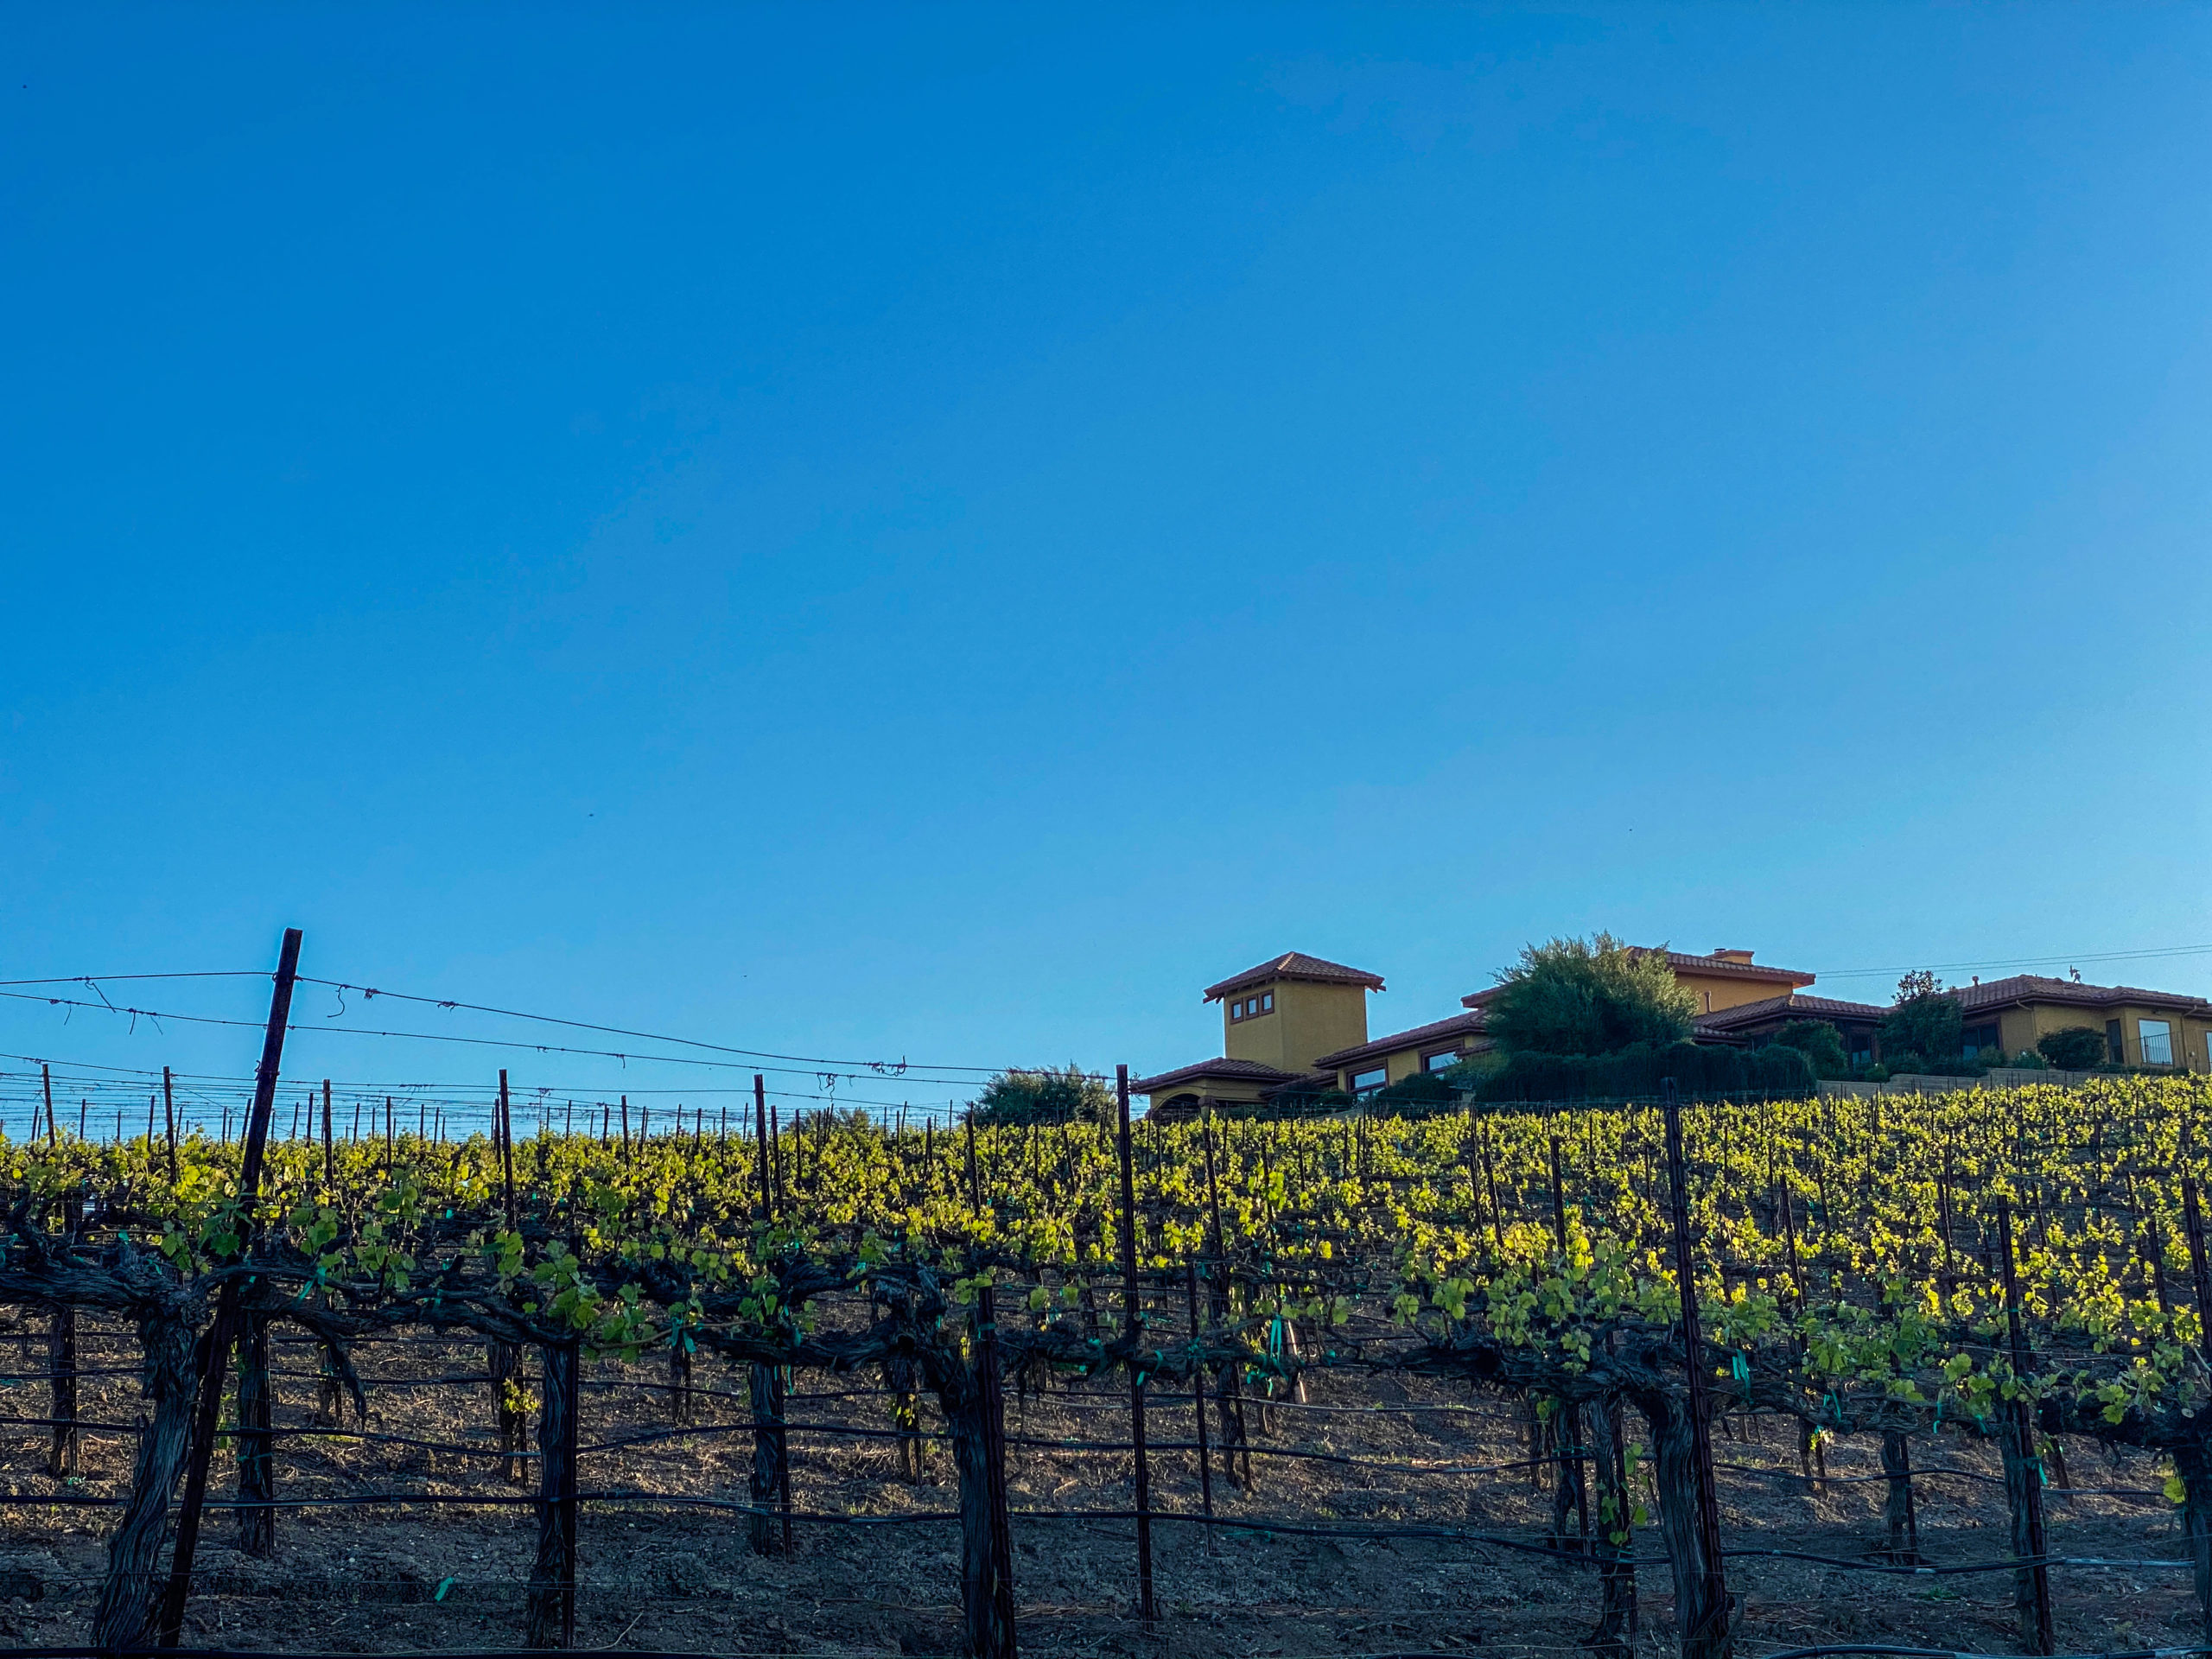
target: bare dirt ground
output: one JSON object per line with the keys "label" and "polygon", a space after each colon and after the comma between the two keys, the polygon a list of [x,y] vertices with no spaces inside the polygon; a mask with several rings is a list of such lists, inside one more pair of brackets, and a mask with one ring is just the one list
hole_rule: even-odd
{"label": "bare dirt ground", "polygon": [[[1161,1523],[1154,1529],[1159,1622],[1147,1632],[1136,1617],[1134,1527],[1123,1522],[1017,1519],[1015,1566],[1020,1645],[1029,1655],[1343,1656],[1422,1652],[1573,1652],[1595,1622],[1596,1579],[1586,1567],[1454,1538],[1325,1537]],[[791,1559],[755,1556],[741,1516],[639,1504],[586,1504],[581,1522],[580,1647],[807,1655],[948,1655],[958,1649],[955,1525],[798,1526]],[[187,1645],[391,1653],[518,1646],[537,1521],[531,1507],[356,1505],[280,1511],[274,1560],[241,1556],[231,1514],[210,1513]],[[1540,1537],[1551,1501],[1524,1473],[1446,1473],[1527,1457],[1522,1408],[1446,1383],[1341,1373],[1311,1376],[1308,1410],[1279,1409],[1255,1446],[1344,1456],[1340,1463],[1256,1457],[1254,1492],[1214,1479],[1223,1518],[1357,1529],[1407,1522]],[[19,1500],[123,1491],[133,1446],[129,1433],[88,1433],[74,1484],[46,1473],[48,1404],[42,1331],[0,1343],[1,1484],[0,1643],[63,1644],[84,1641],[113,1511]],[[1730,1586],[1746,1598],[1740,1650],[1749,1656],[1824,1640],[2015,1651],[2011,1576],[1896,1578],[1783,1560],[1734,1559]],[[1862,1560],[1881,1533],[1879,1480],[1875,1446],[1846,1441],[1828,1451],[1829,1485],[1815,1495],[1798,1479],[1795,1429],[1736,1426],[1716,1441],[1729,1544]],[[879,1378],[804,1376],[791,1402],[795,1498],[799,1510],[873,1517],[952,1510],[956,1498],[948,1448],[933,1444],[923,1484],[899,1480],[892,1441],[808,1434],[798,1425],[891,1426]],[[700,1357],[696,1433],[585,1458],[582,1488],[746,1502],[752,1442],[742,1377]],[[489,1385],[431,1379],[482,1375],[483,1352],[465,1344],[417,1341],[364,1347],[370,1433],[497,1448]],[[278,1442],[279,1496],[290,1500],[395,1492],[515,1497],[535,1490],[505,1483],[497,1460],[376,1441],[286,1437]],[[2192,1640],[2196,1611],[2189,1573],[2172,1566],[2054,1568],[2063,1651],[2155,1646]],[[2177,1560],[2183,1551],[2172,1508],[2159,1498],[2086,1496],[2050,1504],[2053,1551],[2126,1563]],[[1012,1507],[1123,1510],[1131,1506],[1128,1456],[1014,1445],[1008,1457]],[[1988,1560],[2006,1553],[2001,1486],[1929,1476],[1918,1484],[1922,1551],[1936,1561]],[[593,1367],[586,1387],[583,1445],[670,1426],[665,1363]],[[1095,1389],[1008,1403],[1014,1440],[1126,1440],[1126,1395]],[[134,1341],[86,1324],[80,1351],[80,1400],[85,1421],[129,1426],[140,1414]],[[316,1393],[312,1349],[277,1346],[278,1427],[311,1427]],[[2163,1468],[2069,1446],[2076,1485],[2158,1491]],[[1640,1573],[1641,1654],[1675,1650],[1668,1580],[1661,1565]],[[1155,1507],[1197,1511],[1195,1456],[1171,1449],[1152,1459]],[[1154,1443],[1194,1438],[1189,1397],[1154,1398],[1148,1421]],[[1989,1448],[1949,1435],[1915,1460],[1996,1473]],[[229,1496],[236,1468],[219,1449],[210,1493]],[[1656,1525],[1638,1529],[1637,1554],[1654,1560],[1663,1548]]]}

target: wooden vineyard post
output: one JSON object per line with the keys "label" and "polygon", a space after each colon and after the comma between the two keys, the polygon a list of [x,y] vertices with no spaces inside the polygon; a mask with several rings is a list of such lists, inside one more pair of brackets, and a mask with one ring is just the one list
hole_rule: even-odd
{"label": "wooden vineyard post", "polygon": [[1123,1267],[1124,1291],[1123,1335],[1129,1348],[1131,1417],[1140,1617],[1147,1626],[1156,1619],[1151,1547],[1150,1497],[1145,1421],[1145,1374],[1137,1362],[1135,1348],[1141,1333],[1134,1209],[1134,1176],[1128,1067],[1124,1064],[1116,1067],[1118,1142],[1121,1182],[1120,1244]]}
{"label": "wooden vineyard post", "polygon": [[174,1101],[173,1076],[170,1067],[164,1065],[162,1096],[166,1129],[168,1166],[173,1185],[179,1178],[176,1125]]}
{"label": "wooden vineyard post", "polygon": [[[2009,1431],[2005,1448],[2004,1468],[2012,1522],[2012,1541],[2015,1556],[2026,1563],[2015,1571],[2015,1599],[2019,1615],[2020,1640],[2030,1653],[2048,1656],[2056,1652],[2047,1559],[2047,1535],[2042,1500],[2043,1469],[2036,1453],[2034,1408],[2024,1393],[2008,1402]],[[2016,1382],[2024,1384],[2033,1363],[2025,1337],[2015,1268],[2010,1205],[2001,1198],[1997,1201],[1997,1220],[2011,1360]]]}
{"label": "wooden vineyard post", "polygon": [[[522,1351],[517,1344],[495,1339],[486,1344],[487,1366],[494,1395],[494,1414],[502,1451],[507,1454],[502,1460],[503,1477],[509,1484],[520,1484],[528,1478],[524,1459],[519,1455],[528,1450],[528,1420],[521,1404]],[[510,1124],[507,1071],[500,1069],[493,1115],[492,1138],[495,1156],[499,1158],[504,1173],[503,1199],[507,1228],[512,1232],[518,1224],[511,1156],[506,1154]]]}
{"label": "wooden vineyard post", "polygon": [[2212,1353],[2212,1263],[2208,1263],[2206,1238],[2198,1185],[2193,1176],[2185,1174],[2182,1179],[2184,1230],[2191,1262],[2192,1281],[2200,1322],[2199,1354]]}
{"label": "wooden vineyard post", "polygon": [[[168,1581],[159,1622],[158,1645],[171,1649],[179,1644],[207,1480],[231,1351],[239,1327],[239,1291],[234,1278],[223,1284],[201,1362],[198,1398]],[[282,1052],[296,981],[302,940],[300,929],[288,929],[284,933],[242,1158],[238,1188],[244,1209],[238,1251],[242,1260],[251,1255],[257,1230],[254,1213]]]}
{"label": "wooden vineyard post", "polygon": [[[1571,1510],[1577,1519],[1577,1549],[1588,1552],[1590,1529],[1582,1416],[1579,1406],[1561,1399],[1556,1418],[1556,1440],[1559,1455],[1551,1532],[1554,1543],[1563,1545],[1567,1540],[1567,1517]],[[1564,1268],[1569,1249],[1558,1135],[1548,1137],[1549,1176],[1556,1246]]]}
{"label": "wooden vineyard post", "polygon": [[266,1559],[275,1554],[274,1484],[271,1381],[270,1377],[268,1320],[264,1314],[243,1313],[237,1351],[237,1406],[240,1428],[237,1442],[239,1550],[249,1557]]}
{"label": "wooden vineyard post", "polygon": [[512,1231],[518,1227],[518,1220],[514,1180],[512,1128],[512,1116],[507,1069],[499,1070],[497,1109],[496,1142],[501,1164],[505,1212],[508,1229]]}
{"label": "wooden vineyard post", "polygon": [[[754,1442],[750,1478],[748,1531],[752,1548],[760,1554],[772,1554],[777,1546],[772,1513],[779,1492],[783,1460],[779,1455],[784,1405],[779,1369],[755,1363],[748,1370],[748,1399],[754,1427]],[[776,1214],[764,1076],[756,1073],[753,1079],[759,1192],[755,1213],[761,1224],[772,1225]]]}
{"label": "wooden vineyard post", "polygon": [[756,1213],[760,1221],[770,1224],[773,1221],[764,1075],[754,1074],[753,1086],[756,1116],[756,1151],[758,1161],[759,1197]]}
{"label": "wooden vineyard post", "polygon": [[976,1421],[957,1435],[963,1552],[963,1582],[967,1651],[976,1659],[1015,1659],[1016,1642],[1009,1510],[1006,1482],[1001,1363],[998,1350],[995,1287],[988,1283],[978,1287],[973,1409]]}
{"label": "wooden vineyard post", "polygon": [[327,1197],[334,1194],[334,1143],[331,1080],[325,1078],[321,1085],[321,1125],[324,1157],[324,1179]]}
{"label": "wooden vineyard post", "polygon": [[1700,1325],[1680,1105],[1673,1078],[1662,1084],[1675,1262],[1681,1302],[1681,1322],[1686,1360],[1686,1394],[1680,1402],[1663,1395],[1660,1417],[1653,1424],[1662,1522],[1672,1559],[1682,1659],[1726,1659],[1732,1650],[1732,1613],[1722,1563],[1717,1495],[1710,1442],[1708,1368]]}
{"label": "wooden vineyard post", "polygon": [[540,1486],[537,1551],[530,1582],[525,1642],[530,1648],[574,1648],[575,1639],[577,1479],[576,1471],[580,1408],[579,1350],[574,1341],[543,1348],[543,1392],[540,1423]]}
{"label": "wooden vineyard post", "polygon": [[[1193,1402],[1198,1452],[1198,1465],[1203,1514],[1210,1523],[1214,1517],[1211,1463],[1205,1408],[1204,1364],[1194,1363],[1192,1369]],[[1193,1351],[1200,1350],[1204,1338],[1198,1301],[1196,1257],[1185,1261],[1189,1318]]]}
{"label": "wooden vineyard post", "polygon": [[[1240,1491],[1249,1494],[1253,1484],[1249,1443],[1243,1415],[1243,1385],[1240,1363],[1233,1359],[1223,1365],[1217,1390],[1217,1406],[1222,1434],[1225,1474]],[[1209,1106],[1202,1121],[1202,1142],[1207,1191],[1212,1261],[1209,1268],[1211,1318],[1217,1326],[1226,1325],[1232,1313],[1225,1236],[1222,1223],[1212,1116]]]}

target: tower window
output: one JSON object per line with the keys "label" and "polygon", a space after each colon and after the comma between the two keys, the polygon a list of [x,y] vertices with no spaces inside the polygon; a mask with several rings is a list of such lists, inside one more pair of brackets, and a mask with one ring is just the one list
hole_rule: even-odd
{"label": "tower window", "polygon": [[1231,1022],[1240,1022],[1273,1011],[1274,1001],[1272,991],[1236,1001],[1228,1006]]}

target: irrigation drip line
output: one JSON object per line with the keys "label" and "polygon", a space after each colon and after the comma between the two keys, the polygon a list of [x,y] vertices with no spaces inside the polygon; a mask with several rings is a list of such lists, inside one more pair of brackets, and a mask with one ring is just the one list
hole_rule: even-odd
{"label": "irrigation drip line", "polygon": [[[1306,1460],[1422,1475],[1454,1476],[1495,1473],[1550,1465],[1559,1460],[1553,1457],[1484,1465],[1430,1465],[1253,1445],[1244,1447],[1252,1456]],[[756,1422],[674,1427],[577,1447],[577,1455],[614,1451],[698,1435],[758,1433],[762,1431]],[[944,1441],[953,1438],[946,1432],[785,1421],[776,1427],[781,1433],[868,1439]],[[1128,1454],[1135,1452],[1134,1442],[1067,1440],[1009,1435],[1004,1442],[1008,1447],[1108,1454]],[[1156,1452],[1197,1452],[1202,1449],[1198,1441],[1147,1440],[1147,1449]]]}
{"label": "irrigation drip line", "polygon": [[[1351,1407],[1331,1406],[1255,1397],[1249,1402],[1270,1411],[1287,1410],[1358,1415],[1385,1415],[1439,1414],[1471,1414],[1502,1419],[1510,1414],[1477,1406],[1389,1406]],[[1129,1409],[1126,1401],[1101,1402],[1097,1404],[1077,1403],[1068,1395],[1042,1396],[1073,1410],[1117,1410],[1125,1414]]]}
{"label": "irrigation drip line", "polygon": [[[362,1378],[364,1389],[416,1388],[427,1386],[493,1383],[504,1380],[486,1375],[467,1374],[426,1378]],[[325,1380],[324,1373],[272,1369],[268,1372],[271,1377],[319,1382]]]}
{"label": "irrigation drip line", "polygon": [[[405,1436],[327,1427],[271,1425],[252,1432],[273,1439],[335,1439],[393,1445],[497,1460],[513,1459],[537,1459],[541,1453],[499,1450],[486,1446],[428,1440]],[[0,1427],[48,1428],[67,1427],[83,1433],[137,1436],[143,1425],[100,1422],[84,1419],[37,1418],[0,1418]],[[235,1438],[245,1432],[235,1424],[226,1424],[217,1429],[219,1436]]]}
{"label": "irrigation drip line", "polygon": [[[1560,1461],[1560,1454],[1483,1465],[1431,1465],[1251,1444],[1243,1449],[1254,1456],[1326,1463],[1425,1476],[1465,1477],[1551,1466]],[[537,1460],[542,1453],[364,1431],[279,1425],[259,1431],[274,1438],[344,1440],[397,1446],[495,1460]],[[749,1422],[684,1425],[578,1446],[577,1455],[601,1453],[688,1438],[759,1433],[760,1425]],[[907,1430],[853,1425],[785,1421],[779,1427],[785,1433],[851,1438],[947,1440],[951,1436],[942,1430]],[[1888,1483],[1891,1475],[1817,1475],[1731,1463],[1715,1463],[1715,1469],[1800,1483],[1834,1484]],[[1064,1440],[1033,1436],[1007,1436],[1006,1445],[1044,1451],[1119,1454],[1133,1453],[1134,1442]],[[141,1425],[37,1417],[0,1417],[0,1428],[71,1427],[84,1432],[136,1435]],[[2052,1497],[2101,1496],[2164,1500],[2164,1492],[2145,1489],[2046,1487]],[[2001,1485],[2002,1477],[1936,1465],[1913,1470],[1913,1478],[1935,1474]],[[1199,1452],[1198,1441],[1147,1441],[1151,1451]],[[879,1391],[854,1391],[849,1395],[796,1396],[792,1398],[886,1397]],[[665,1392],[670,1384],[638,1382],[628,1386]],[[311,1379],[319,1374],[282,1371],[271,1374]],[[710,1391],[721,1397],[745,1398],[728,1391]],[[228,1435],[240,1432],[232,1425],[220,1431]]]}
{"label": "irrigation drip line", "polygon": [[[1668,1555],[1608,1556],[1561,1547],[1556,1539],[1540,1541],[1463,1529],[1408,1523],[1363,1528],[1329,1527],[1274,1520],[1246,1520],[1172,1510],[1009,1510],[1009,1519],[1018,1521],[1118,1522],[1146,1518],[1154,1522],[1180,1522],[1262,1535],[1379,1540],[1402,1538],[1465,1542],[1541,1555],[1567,1564],[1649,1570],[1669,1565]],[[1896,1576],[1945,1577],[2014,1571],[2033,1566],[2132,1571],[2193,1568],[2193,1561],[2175,1559],[2118,1560],[2106,1558],[2047,1556],[1931,1566],[1868,1562],[1793,1550],[1744,1547],[1723,1549],[1725,1559],[1793,1559],[1840,1570]],[[925,1511],[888,1516],[860,1516],[798,1510],[706,1497],[611,1491],[576,1492],[579,1503],[628,1503],[704,1510],[827,1525],[887,1526],[958,1523],[958,1511]],[[206,1500],[207,1509],[233,1511],[401,1505],[520,1508],[541,1506],[546,1500],[537,1496],[398,1493],[374,1493],[328,1497],[254,1500]],[[119,1508],[126,1499],[77,1494],[0,1497],[0,1506]],[[1869,1652],[1916,1652],[1919,1649],[1863,1649]]]}
{"label": "irrigation drip line", "polygon": [[[1882,1644],[1829,1644],[1788,1649],[1760,1656],[1760,1659],[1840,1659],[1844,1656],[1888,1656],[1891,1659],[2032,1659],[2027,1655],[1990,1655],[1969,1651]],[[2187,1646],[2103,1651],[2059,1656],[2057,1659],[2179,1659],[2212,1653],[2212,1647],[2194,1643]]]}
{"label": "irrigation drip line", "polygon": [[[1942,1465],[1915,1466],[1908,1475],[1891,1476],[1881,1473],[1861,1475],[1808,1474],[1797,1470],[1767,1468],[1732,1463],[1715,1462],[1714,1469],[1815,1484],[1847,1484],[1915,1479],[1929,1475],[1940,1475],[2000,1485],[2005,1484],[2002,1476]],[[2094,1488],[2049,1485],[2043,1489],[2050,1496],[2063,1497],[2101,1496],[2165,1500],[2164,1491],[2151,1489]],[[1555,1458],[1541,1460],[1547,1463],[1557,1462]]]}

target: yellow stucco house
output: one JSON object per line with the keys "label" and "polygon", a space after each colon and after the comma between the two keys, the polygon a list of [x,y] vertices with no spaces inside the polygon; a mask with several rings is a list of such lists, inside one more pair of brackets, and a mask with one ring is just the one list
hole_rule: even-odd
{"label": "yellow stucco house", "polygon": [[[1185,1115],[1209,1104],[1249,1106],[1281,1095],[1365,1094],[1420,1072],[1441,1071],[1490,1047],[1484,1031],[1495,987],[1462,997],[1462,1014],[1370,1039],[1366,997],[1386,988],[1380,975],[1292,951],[1206,988],[1202,999],[1223,1007],[1223,1053],[1131,1084],[1157,1114]],[[1964,1058],[2018,1055],[2049,1032],[2082,1025],[2103,1029],[2113,1063],[2212,1071],[2212,1002],[2202,997],[2030,975],[1951,988],[1962,1007]],[[1702,955],[1665,950],[1669,969],[1695,1001],[1694,1038],[1707,1044],[1758,1045],[1795,1020],[1818,1020],[1836,1027],[1853,1065],[1879,1060],[1882,1006],[1805,995],[1812,973],[1758,963],[1750,950],[1722,949]]]}
{"label": "yellow stucco house", "polygon": [[1203,1001],[1221,1003],[1224,1030],[1222,1055],[1132,1082],[1132,1091],[1147,1096],[1150,1112],[1181,1115],[1209,1104],[1254,1104],[1295,1084],[1318,1090],[1333,1084],[1315,1069],[1322,1054],[1365,1042],[1367,1029],[1366,995],[1386,988],[1380,975],[1292,951],[1233,976],[1205,989]]}
{"label": "yellow stucco house", "polygon": [[[1483,1030],[1495,988],[1464,997],[1463,1014],[1369,1039],[1366,996],[1386,988],[1379,975],[1292,951],[1206,988],[1202,1000],[1223,1005],[1223,1054],[1132,1083],[1133,1091],[1147,1095],[1152,1110],[1181,1115],[1207,1104],[1252,1104],[1284,1093],[1368,1092],[1416,1073],[1442,1070],[1487,1047]],[[1700,1014],[1781,997],[1815,982],[1810,973],[1756,963],[1752,950],[1723,950],[1702,956],[1669,950],[1666,955],[1677,980],[1691,991]]]}
{"label": "yellow stucco house", "polygon": [[2127,987],[2101,986],[2039,976],[2022,975],[1951,988],[1962,1010],[1964,1051],[1999,1050],[2007,1057],[2034,1049],[2038,1038],[2060,1029],[2086,1027],[2105,1033],[2107,1061],[2126,1065],[2169,1066],[2200,1073],[2212,1069],[2207,1039],[2212,1039],[2212,1002],[2202,997]]}

